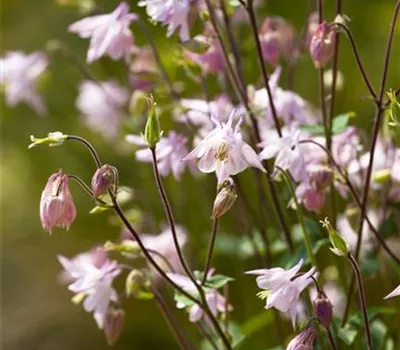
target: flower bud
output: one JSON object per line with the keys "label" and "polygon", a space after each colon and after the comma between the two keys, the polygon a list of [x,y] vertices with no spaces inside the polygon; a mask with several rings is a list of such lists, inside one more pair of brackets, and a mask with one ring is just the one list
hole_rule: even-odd
{"label": "flower bud", "polygon": [[311,39],[309,50],[314,64],[317,69],[323,68],[329,61],[332,57],[334,52],[335,40],[335,32],[329,29],[327,22],[323,22],[319,24],[319,25]]}
{"label": "flower bud", "polygon": [[94,199],[104,194],[113,187],[115,179],[115,175],[114,168],[107,164],[100,167],[102,168],[97,169],[95,173],[92,178],[91,185],[93,193]]}
{"label": "flower bud", "polygon": [[313,181],[317,190],[322,191],[331,185],[333,181],[334,177],[334,175],[332,169],[326,166],[322,166],[312,173],[312,175]]}
{"label": "flower bud", "polygon": [[148,293],[148,290],[150,286],[150,281],[141,270],[132,270],[126,278],[125,287],[126,296],[129,298],[130,297],[135,297],[139,296],[144,293]]}
{"label": "flower bud", "polygon": [[319,292],[317,297],[314,301],[313,303],[315,311],[316,316],[322,325],[326,328],[328,328],[332,319],[332,305],[330,301],[324,292]]}
{"label": "flower bud", "polygon": [[37,146],[38,145],[49,145],[50,147],[59,146],[63,144],[66,139],[67,139],[68,135],[64,135],[63,133],[59,132],[50,132],[46,138],[35,138],[32,134],[30,137],[31,143],[28,147],[28,149],[30,149]]}
{"label": "flower bud", "polygon": [[148,119],[145,128],[145,132],[144,136],[150,148],[154,148],[159,141],[160,141],[162,133],[160,128],[160,124],[155,110],[156,103],[154,102],[152,98],[149,101],[150,109]]}
{"label": "flower bud", "polygon": [[147,94],[144,92],[140,90],[135,90],[132,95],[130,100],[129,107],[129,112],[131,116],[143,115],[144,114],[146,110],[148,105],[147,100]]}
{"label": "flower bud", "polygon": [[347,241],[335,230],[333,228],[327,218],[324,219],[326,220],[322,221],[321,220],[322,225],[328,232],[330,241],[333,247],[334,248],[330,248],[333,253],[339,256],[346,256],[348,255],[350,251],[350,247]]}
{"label": "flower bud", "polygon": [[319,25],[319,15],[317,11],[316,11],[314,12],[313,12],[309,15],[307,23],[307,29],[305,39],[305,47],[309,47],[313,36],[317,29]]}
{"label": "flower bud", "polygon": [[125,317],[125,313],[122,309],[118,309],[110,308],[107,313],[105,318],[104,327],[104,332],[106,336],[108,345],[113,345],[118,339],[123,329]]}
{"label": "flower bud", "polygon": [[43,228],[51,233],[52,230],[56,227],[61,227],[69,229],[76,216],[76,210],[71,193],[70,193],[68,185],[68,177],[61,172],[61,170],[57,173],[51,175],[42,193],[40,203],[40,217]]}
{"label": "flower bud", "polygon": [[267,17],[260,29],[259,34],[263,57],[267,62],[273,66],[277,65],[282,55],[288,57],[293,50],[294,38],[294,31],[291,25],[282,18],[276,16],[274,17]]}
{"label": "flower bud", "polygon": [[290,341],[290,342],[286,348],[286,350],[312,350],[313,346],[314,340],[317,334],[317,330],[313,327],[309,327],[303,330],[303,331]]}
{"label": "flower bud", "polygon": [[214,220],[220,217],[230,210],[234,203],[237,197],[237,195],[234,184],[232,179],[229,179],[223,184],[223,188],[219,191],[215,199],[213,207],[212,216],[211,216]]}

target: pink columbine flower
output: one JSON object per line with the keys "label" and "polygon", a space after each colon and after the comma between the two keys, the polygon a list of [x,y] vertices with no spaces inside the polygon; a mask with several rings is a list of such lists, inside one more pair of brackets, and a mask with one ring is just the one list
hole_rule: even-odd
{"label": "pink columbine flower", "polygon": [[286,56],[287,58],[294,48],[294,31],[291,25],[282,18],[277,16],[272,17],[267,17],[261,27],[259,33],[263,56],[266,62],[267,62],[273,66],[277,65],[281,56]]}
{"label": "pink columbine flower", "polygon": [[68,185],[68,177],[60,170],[59,172],[52,174],[49,178],[41,196],[40,205],[40,218],[44,230],[51,232],[56,227],[66,228],[68,231],[76,216],[76,209]]}
{"label": "pink columbine flower", "polygon": [[[295,278],[296,275],[304,264],[302,258],[294,267],[287,271],[281,268],[261,269],[257,270],[247,271],[246,274],[257,275],[256,281],[259,288],[266,290],[267,299],[266,308],[268,309],[273,307],[282,312],[290,311],[293,327],[295,328],[297,312],[297,306],[301,292],[312,282],[311,276],[316,277],[316,268],[312,267],[310,270],[299,277]],[[261,296],[264,293],[260,293]]]}
{"label": "pink columbine flower", "polygon": [[[156,146],[156,154],[160,173],[162,176],[166,176],[171,173],[178,181],[181,177],[187,165],[192,171],[194,168],[194,164],[190,162],[186,164],[181,160],[188,155],[188,150],[186,146],[187,142],[187,138],[171,130],[167,137],[162,137]],[[152,159],[151,152],[146,141],[141,136],[133,135],[127,135],[125,138],[127,142],[131,143],[135,145],[144,147],[144,149],[140,149],[136,151],[136,159],[142,162],[151,163]]]}
{"label": "pink columbine flower", "polygon": [[[290,90],[284,90],[277,85],[281,74],[281,68],[279,65],[270,77],[269,84],[271,90],[275,108],[278,118],[282,119],[287,124],[291,124],[294,122],[303,124],[308,123],[315,124],[319,117],[318,113],[315,113],[308,102],[304,100],[301,96]],[[258,90],[249,89],[249,98],[256,111],[264,108],[266,117],[269,122],[273,121],[273,116],[269,98],[266,88],[262,88]]]}
{"label": "pink columbine flower", "polygon": [[286,348],[286,350],[311,350],[315,347],[313,347],[314,340],[317,334],[317,330],[313,327],[308,327],[305,329],[299,334],[290,341]]}
{"label": "pink columbine flower", "polygon": [[21,51],[13,51],[7,53],[4,57],[0,59],[1,73],[1,84],[5,84],[5,96],[7,105],[12,107],[20,102],[24,102],[28,104],[34,109],[36,113],[42,116],[46,114],[46,108],[37,90],[37,81],[47,68],[48,64],[48,59],[45,54],[38,52],[34,52],[30,54],[26,54]]}
{"label": "pink columbine flower", "polygon": [[335,43],[335,32],[329,29],[327,22],[323,21],[325,22],[320,23],[313,35],[311,39],[309,50],[314,64],[317,69],[323,68],[330,60],[333,56]]}
{"label": "pink columbine flower", "polygon": [[134,42],[132,33],[129,28],[130,23],[137,19],[137,15],[133,13],[129,13],[129,6],[126,2],[122,2],[114,11],[108,14],[98,15],[87,17],[76,22],[70,25],[68,29],[71,33],[76,33],[82,38],[90,38],[90,42],[87,57],[87,62],[91,63],[103,56],[107,54],[114,60],[118,60],[131,53],[134,46]]}
{"label": "pink columbine flower", "polygon": [[[308,180],[308,175],[305,168],[306,163],[304,156],[304,145],[300,143],[300,131],[298,130],[280,138],[277,140],[268,140],[261,143],[257,146],[264,147],[260,154],[260,159],[270,159],[276,156],[275,165],[275,169],[281,168],[285,170],[288,170],[296,181]],[[278,173],[278,170],[274,171]]]}
{"label": "pink columbine flower", "polygon": [[112,139],[117,137],[122,120],[125,114],[123,107],[127,104],[129,97],[127,90],[114,81],[110,81],[97,83],[88,80],[81,83],[79,89],[79,94],[76,100],[76,107],[81,113],[85,123],[94,131],[102,134],[105,138]]}
{"label": "pink columbine flower", "polygon": [[167,32],[167,36],[171,36],[179,27],[179,33],[181,41],[186,41],[190,39],[188,18],[190,9],[190,4],[191,0],[142,0],[138,2],[138,6],[146,7],[147,14],[150,16],[153,21],[161,23],[168,26]]}
{"label": "pink columbine flower", "polygon": [[306,182],[302,182],[296,189],[296,196],[299,202],[303,204],[307,211],[313,211],[319,213],[323,207],[325,203],[325,191],[319,190],[313,185]]}
{"label": "pink columbine flower", "polygon": [[391,293],[387,295],[384,299],[388,299],[396,296],[400,296],[400,285],[394,289]]}
{"label": "pink columbine flower", "polygon": [[64,269],[71,277],[74,281],[67,288],[78,296],[77,300],[84,299],[83,304],[85,311],[92,313],[99,328],[103,330],[111,301],[115,303],[118,299],[117,293],[112,286],[113,280],[122,272],[116,261],[106,260],[101,266],[97,266],[89,260],[83,259],[69,259],[63,256],[58,256],[58,259]]}
{"label": "pink columbine flower", "polygon": [[[210,288],[206,293],[206,300],[209,307],[214,316],[216,316],[220,313],[224,313],[228,311],[232,311],[233,309],[231,305],[227,303],[226,299],[214,288]],[[190,279],[186,276],[174,273],[167,273],[168,277],[174,282],[187,292],[191,294],[197,293],[197,288]],[[190,306],[189,313],[189,320],[194,323],[199,321],[202,319],[209,320],[200,306],[195,304]],[[184,308],[186,306],[177,301],[176,307],[180,309]],[[209,278],[213,274],[213,270],[209,270],[208,276]]]}
{"label": "pink columbine flower", "polygon": [[218,183],[223,183],[229,176],[238,174],[250,166],[255,167],[265,172],[265,171],[256,153],[248,144],[244,142],[240,129],[243,118],[241,117],[233,129],[233,121],[236,114],[233,110],[226,124],[213,119],[215,126],[214,130],[210,132],[184,160],[200,159],[198,166],[201,172],[207,173],[216,172]]}

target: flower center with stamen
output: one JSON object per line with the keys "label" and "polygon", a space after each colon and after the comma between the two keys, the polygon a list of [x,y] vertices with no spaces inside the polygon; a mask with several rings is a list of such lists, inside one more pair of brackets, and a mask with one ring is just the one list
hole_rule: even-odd
{"label": "flower center with stamen", "polygon": [[224,161],[228,156],[229,146],[226,142],[222,142],[218,147],[216,151],[215,155],[214,155],[217,160]]}

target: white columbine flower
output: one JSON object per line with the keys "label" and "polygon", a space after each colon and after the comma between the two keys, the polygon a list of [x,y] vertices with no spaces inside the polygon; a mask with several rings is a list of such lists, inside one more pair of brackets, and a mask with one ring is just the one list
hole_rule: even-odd
{"label": "white columbine flower", "polygon": [[190,0],[143,0],[138,2],[138,6],[146,7],[147,14],[151,17],[152,20],[156,21],[168,26],[167,32],[167,36],[171,36],[179,27],[179,33],[181,41],[186,41],[190,39],[189,30],[188,17],[190,9]]}
{"label": "white columbine flower", "polygon": [[38,114],[42,116],[46,114],[46,109],[43,103],[42,99],[37,90],[37,81],[40,76],[46,69],[48,65],[48,60],[45,54],[38,52],[34,52],[30,54],[26,54],[20,51],[13,51],[7,53],[4,57],[0,59],[1,75],[1,84],[5,84],[5,96],[7,105],[12,107],[21,102],[25,102],[31,106],[36,112]]}
{"label": "white columbine flower", "polygon": [[[195,164],[186,164],[181,160],[189,154],[188,150],[186,146],[187,138],[173,131],[168,134],[168,137],[162,137],[156,146],[156,153],[160,174],[166,176],[172,172],[173,176],[178,180],[179,180],[187,165],[193,169]],[[135,145],[146,147],[143,149],[136,150],[136,159],[142,162],[151,163],[152,159],[151,152],[146,141],[141,136],[133,135],[127,135],[125,138],[127,142],[131,143]]]}
{"label": "white columbine flower", "polygon": [[117,137],[120,125],[124,116],[123,106],[128,102],[128,91],[124,88],[114,81],[110,81],[97,83],[88,80],[81,83],[79,89],[79,95],[76,101],[76,107],[81,113],[84,119],[84,122],[94,131],[102,133],[106,138],[111,139]]}
{"label": "white columbine flower", "polygon": [[[206,291],[206,300],[209,307],[214,316],[216,316],[220,313],[224,313],[233,309],[231,305],[227,303],[226,299],[214,288],[212,288]],[[167,273],[168,277],[179,286],[188,293],[193,294],[197,294],[197,288],[189,278],[189,277],[175,273]],[[195,304],[189,307],[189,318],[190,322],[197,322],[203,318],[207,321],[209,317],[204,317],[205,315],[203,309],[199,305]],[[186,306],[178,302],[177,302],[176,306],[180,309],[184,308]],[[210,269],[207,277],[211,277],[213,273],[213,269]],[[199,285],[202,282],[198,281]]]}
{"label": "white columbine flower", "polygon": [[391,293],[387,295],[384,299],[388,299],[396,296],[400,296],[400,284],[398,287],[394,289]]}
{"label": "white columbine flower", "polygon": [[101,266],[96,266],[94,262],[90,259],[82,259],[78,254],[78,258],[69,259],[63,256],[58,256],[59,261],[73,282],[67,288],[79,296],[77,300],[82,300],[79,298],[84,298],[83,305],[85,311],[93,313],[95,319],[99,328],[103,329],[110,302],[115,302],[119,299],[117,293],[112,286],[113,279],[119,275],[121,271],[116,261],[105,260]]}
{"label": "white columbine flower", "polygon": [[218,183],[223,183],[229,176],[238,174],[250,166],[256,167],[265,172],[265,171],[256,153],[248,144],[244,142],[240,131],[240,127],[243,119],[241,118],[233,129],[233,120],[235,116],[234,110],[226,123],[220,122],[213,119],[216,126],[195,148],[184,160],[200,159],[198,165],[200,171],[207,173],[216,172]]}
{"label": "white columbine flower", "polygon": [[129,6],[126,2],[122,2],[114,11],[108,14],[98,15],[87,17],[76,22],[70,25],[68,29],[71,33],[76,33],[82,38],[90,38],[90,43],[87,55],[87,62],[91,63],[98,59],[102,56],[108,54],[114,60],[120,59],[130,53],[134,46],[133,37],[132,33],[129,28],[130,23],[137,19],[137,15],[133,13],[129,13]]}
{"label": "white columbine flower", "polygon": [[287,271],[281,268],[261,269],[257,270],[247,271],[246,274],[257,275],[256,281],[259,288],[268,291],[260,295],[267,295],[266,309],[268,309],[273,307],[282,312],[290,311],[293,327],[295,328],[297,312],[297,306],[301,292],[312,282],[311,276],[316,277],[316,268],[312,267],[309,271],[297,277],[295,277],[303,265],[303,260],[301,259],[294,267]]}

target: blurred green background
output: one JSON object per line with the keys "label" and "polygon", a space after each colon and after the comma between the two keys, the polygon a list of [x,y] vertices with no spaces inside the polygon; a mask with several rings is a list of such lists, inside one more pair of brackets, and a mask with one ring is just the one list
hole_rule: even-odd
{"label": "blurred green background", "polygon": [[[38,215],[40,194],[49,175],[60,168],[70,173],[74,173],[89,181],[94,170],[94,166],[88,153],[81,145],[70,143],[60,148],[50,149],[45,147],[27,151],[30,134],[41,136],[56,130],[80,135],[91,140],[105,161],[118,167],[122,184],[133,187],[137,194],[132,205],[145,211],[157,226],[166,221],[151,176],[150,165],[136,162],[129,148],[107,141],[84,126],[74,106],[79,81],[83,78],[76,69],[58,55],[52,62],[42,90],[50,114],[44,118],[37,117],[25,104],[9,110],[4,104],[4,96],[1,101],[2,156],[1,161],[2,265],[2,339],[5,350],[62,350],[107,349],[104,335],[98,330],[92,317],[70,302],[71,293],[56,281],[61,267],[56,259],[57,254],[72,256],[108,239],[113,240],[119,238],[119,227],[110,225],[108,215],[92,216],[88,214],[91,207],[90,200],[73,183],[72,190],[78,209],[78,218],[69,232],[57,231],[51,236],[42,231]],[[49,39],[58,39],[66,43],[81,57],[85,58],[88,41],[67,32],[67,26],[79,18],[79,14],[73,8],[61,8],[52,0],[2,0],[1,5],[1,55],[10,50],[23,50],[27,53],[43,49]],[[209,219],[215,185],[213,176],[194,178],[187,173],[180,184],[170,177],[165,180],[178,223],[184,225],[189,233],[188,256],[198,256],[198,261],[192,260],[193,266],[202,267],[208,234],[211,224]],[[344,11],[351,19],[350,26],[356,40],[362,59],[374,85],[379,84],[389,24],[395,0],[344,0]],[[127,304],[127,322],[124,332],[114,349],[177,349],[176,344],[153,302],[132,301]],[[218,255],[214,262],[219,272],[237,278],[231,288],[232,303],[235,307],[232,317],[240,324],[257,314],[263,315],[263,302],[257,299],[254,280],[243,276],[242,271],[257,267],[254,258],[243,261],[232,256]],[[340,67],[345,79],[344,89],[338,93],[336,112],[357,111],[355,123],[370,130],[374,111],[346,39],[341,40]],[[264,3],[258,15],[261,20],[267,13],[285,17],[294,24],[298,31],[302,28],[308,9],[308,1],[272,0]],[[317,76],[307,56],[300,61],[295,80],[295,91],[314,103],[318,101]],[[127,77],[122,63],[109,61],[106,57],[89,67],[99,79],[114,78],[127,86]],[[165,31],[162,27],[153,29],[163,60],[174,79],[186,80],[175,66],[170,51],[177,43],[164,39]],[[271,321],[242,346],[246,349],[266,349],[276,344],[275,325]],[[255,83],[259,75],[253,51],[254,45],[249,36],[241,33],[247,82]],[[400,82],[400,26],[398,24],[394,43],[387,87],[397,88]],[[228,214],[222,221],[221,231],[240,237],[246,230],[234,214]],[[188,322],[183,312],[177,310],[176,314],[194,338],[198,335]],[[370,297],[383,295],[390,289],[390,285],[371,288]],[[200,91],[199,87],[187,82],[183,94],[187,96]],[[118,6],[116,0],[98,2],[107,12]],[[326,14],[328,19],[333,19],[334,0],[326,0]],[[255,201],[255,190],[251,181],[247,181],[250,200]],[[144,41],[136,27],[136,40],[140,45]],[[144,15],[136,6],[136,1],[129,1],[133,9]],[[290,325],[285,323],[286,337],[290,336]],[[211,78],[212,91],[217,91]],[[284,76],[280,85],[285,86]],[[252,179],[244,175],[244,180]]]}

